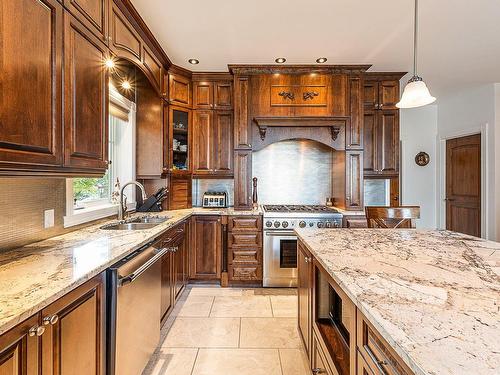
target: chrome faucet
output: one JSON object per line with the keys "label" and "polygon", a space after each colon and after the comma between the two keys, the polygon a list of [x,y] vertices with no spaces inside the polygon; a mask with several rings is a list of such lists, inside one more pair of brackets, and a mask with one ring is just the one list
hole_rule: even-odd
{"label": "chrome faucet", "polygon": [[124,190],[127,186],[132,184],[138,186],[141,190],[143,202],[144,201],[148,198],[147,197],[144,186],[138,182],[136,181],[129,181],[122,186],[120,190],[119,200],[118,215],[118,220],[122,220],[126,217],[127,213],[127,208],[126,204],[127,200],[125,195],[125,200],[124,197]]}

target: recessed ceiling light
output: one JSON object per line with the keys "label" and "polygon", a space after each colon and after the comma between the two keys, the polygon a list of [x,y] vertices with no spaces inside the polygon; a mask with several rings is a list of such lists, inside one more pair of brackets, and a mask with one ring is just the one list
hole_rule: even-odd
{"label": "recessed ceiling light", "polygon": [[105,66],[109,69],[113,69],[115,67],[115,63],[113,59],[111,58],[107,58],[105,61]]}
{"label": "recessed ceiling light", "polygon": [[193,59],[189,59],[188,61],[189,63],[194,65],[199,64],[199,60],[197,59],[191,58]]}
{"label": "recessed ceiling light", "polygon": [[327,60],[327,58],[323,57],[316,59],[316,62],[319,63],[325,63]]}
{"label": "recessed ceiling light", "polygon": [[276,57],[275,62],[281,64],[286,62],[286,59],[282,57],[278,58],[277,59]]}
{"label": "recessed ceiling light", "polygon": [[125,80],[121,83],[121,87],[126,90],[130,90],[132,87],[130,82],[126,80]]}

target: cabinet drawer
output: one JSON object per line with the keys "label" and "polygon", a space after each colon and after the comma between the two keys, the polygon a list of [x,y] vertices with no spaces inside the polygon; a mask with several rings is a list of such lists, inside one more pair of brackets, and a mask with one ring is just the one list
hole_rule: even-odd
{"label": "cabinet drawer", "polygon": [[252,249],[252,248],[239,249],[235,248],[229,248],[228,255],[229,264],[233,264],[233,265],[245,263],[250,264],[260,264],[261,254],[261,249],[257,248]]}
{"label": "cabinet drawer", "polygon": [[390,346],[386,343],[366,320],[362,314],[358,312],[357,329],[357,339],[358,349],[368,366],[377,375],[411,375],[412,371],[399,359]]}
{"label": "cabinet drawer", "polygon": [[262,243],[262,235],[259,231],[259,233],[229,232],[228,239],[228,247],[260,247]]}
{"label": "cabinet drawer", "polygon": [[228,222],[228,230],[233,232],[238,231],[260,231],[262,228],[262,223],[261,216],[230,216]]}
{"label": "cabinet drawer", "polygon": [[245,264],[229,265],[228,269],[229,271],[229,280],[246,281],[253,281],[262,280],[262,267],[258,265]]}

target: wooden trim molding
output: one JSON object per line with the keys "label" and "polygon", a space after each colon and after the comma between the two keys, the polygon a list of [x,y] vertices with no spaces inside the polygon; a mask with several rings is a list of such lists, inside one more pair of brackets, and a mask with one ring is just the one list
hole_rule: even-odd
{"label": "wooden trim molding", "polygon": [[237,75],[247,75],[270,74],[278,73],[285,74],[306,74],[310,73],[329,74],[356,74],[365,73],[372,65],[324,65],[320,66],[314,65],[286,65],[282,66],[272,65],[235,65],[229,64],[228,67],[230,73]]}

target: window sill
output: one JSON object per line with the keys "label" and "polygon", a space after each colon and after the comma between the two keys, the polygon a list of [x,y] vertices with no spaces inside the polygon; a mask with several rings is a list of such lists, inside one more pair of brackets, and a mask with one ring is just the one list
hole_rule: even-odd
{"label": "window sill", "polygon": [[[113,215],[117,215],[118,211],[118,205],[108,203],[103,205],[92,207],[90,207],[74,211],[73,214],[64,216],[64,228],[66,228],[78,225],[105,218]],[[134,210],[136,205],[135,201],[127,204],[127,211]]]}

